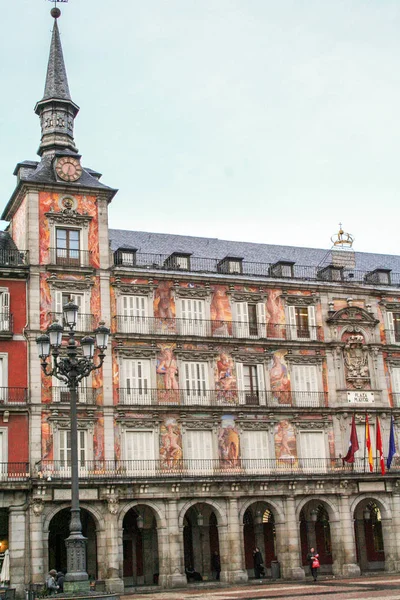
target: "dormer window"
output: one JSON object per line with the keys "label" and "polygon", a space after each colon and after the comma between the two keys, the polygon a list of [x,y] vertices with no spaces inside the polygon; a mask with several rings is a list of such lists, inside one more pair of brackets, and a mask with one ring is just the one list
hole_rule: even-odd
{"label": "dormer window", "polygon": [[318,270],[317,275],[318,279],[321,279],[327,281],[339,281],[339,282],[343,280],[343,267],[339,267],[332,264]]}
{"label": "dormer window", "polygon": [[378,268],[366,274],[365,279],[366,282],[376,284],[391,285],[391,269]]}
{"label": "dormer window", "polygon": [[243,270],[242,266],[243,258],[237,257],[231,257],[227,256],[218,263],[217,267],[218,273],[231,274],[242,274]]}
{"label": "dormer window", "polygon": [[120,248],[115,252],[115,256],[114,260],[116,265],[130,267],[134,267],[136,264],[136,253],[138,251],[134,248]]}
{"label": "dormer window", "polygon": [[175,252],[166,259],[164,263],[164,267],[168,269],[185,270],[187,271],[190,270],[190,259],[191,253],[185,253]]}
{"label": "dormer window", "polygon": [[295,262],[287,261],[280,261],[270,266],[270,275],[274,277],[291,278],[294,276],[294,268]]}

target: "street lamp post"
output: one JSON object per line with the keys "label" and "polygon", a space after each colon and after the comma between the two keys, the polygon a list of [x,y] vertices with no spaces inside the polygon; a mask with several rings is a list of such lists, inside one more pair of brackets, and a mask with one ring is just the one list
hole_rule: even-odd
{"label": "street lamp post", "polygon": [[[38,348],[38,352],[44,374],[49,377],[53,376],[69,386],[71,411],[71,505],[70,536],[65,540],[67,551],[67,572],[65,579],[64,588],[66,592],[79,593],[88,592],[90,587],[86,567],[86,539],[83,535],[79,503],[79,482],[77,396],[78,385],[81,380],[89,376],[92,371],[100,368],[104,361],[110,330],[102,323],[94,332],[95,337],[87,336],[82,339],[79,346],[75,338],[75,330],[78,314],[78,306],[72,302],[68,302],[63,308],[64,321],[69,327],[68,333],[69,337],[65,352],[61,352],[63,333],[63,326],[56,321],[48,328],[47,333],[39,336],[36,340]],[[94,363],[95,344],[98,350],[98,364]],[[53,358],[52,365],[47,362],[50,352]]]}

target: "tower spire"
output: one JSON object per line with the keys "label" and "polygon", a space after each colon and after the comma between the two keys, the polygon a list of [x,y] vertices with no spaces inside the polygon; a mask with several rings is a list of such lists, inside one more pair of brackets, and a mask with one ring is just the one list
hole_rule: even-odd
{"label": "tower spire", "polygon": [[54,18],[54,24],[51,42],[44,93],[43,98],[35,105],[35,113],[40,116],[41,126],[41,142],[38,152],[40,156],[47,154],[78,152],[73,136],[74,120],[80,108],[71,99],[57,20],[62,12],[57,8],[53,8],[51,14]]}

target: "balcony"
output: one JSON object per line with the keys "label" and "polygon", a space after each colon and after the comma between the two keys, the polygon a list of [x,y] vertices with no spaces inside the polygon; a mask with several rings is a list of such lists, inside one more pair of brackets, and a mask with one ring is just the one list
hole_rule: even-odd
{"label": "balcony", "polygon": [[[96,388],[78,388],[77,392],[78,394],[78,403],[83,404],[92,405],[92,406],[96,404]],[[67,387],[59,386],[53,386],[52,391],[52,399],[53,403],[65,403],[70,404],[70,392]]]}
{"label": "balcony", "polygon": [[20,387],[0,387],[0,405],[8,404],[19,405],[23,405],[27,404],[28,394],[28,389]]}
{"label": "balcony", "polygon": [[[271,263],[253,262],[242,260],[240,272],[226,270],[225,276],[235,277],[239,276],[264,278],[269,280],[284,279],[291,279],[303,281],[326,281],[326,277],[318,266],[298,265],[291,263],[290,275],[289,273],[276,268],[277,263]],[[179,271],[179,267],[169,261],[170,254],[157,254],[136,252],[131,252],[128,260],[124,260],[125,253],[117,250],[114,254],[114,263],[116,267],[121,267],[132,270],[137,270],[141,269],[148,270]],[[221,273],[221,258],[213,258],[190,256],[190,261],[188,271],[204,273]],[[340,283],[371,285],[371,272],[358,270],[343,266],[340,270]],[[386,279],[380,278],[378,284],[383,286],[400,287],[400,273],[392,273]]]}
{"label": "balcony", "polygon": [[58,248],[49,248],[49,264],[64,267],[76,268],[89,267],[91,266],[91,251],[77,250]]}
{"label": "balcony", "polygon": [[[75,331],[79,333],[80,332],[86,333],[93,332],[94,326],[94,315],[87,313],[82,313],[78,312],[77,318],[77,322]],[[61,324],[68,329],[68,325],[65,321],[63,314],[61,313],[51,312],[51,321],[57,321]]]}
{"label": "balcony", "polygon": [[[249,459],[245,458],[231,459],[211,459],[149,460],[112,460],[80,461],[79,466],[79,477],[88,480],[106,480],[119,481],[143,478],[159,478],[163,480],[167,478],[193,479],[201,476],[215,478],[245,478],[249,476],[287,478],[309,476],[368,477],[375,478],[380,471],[377,463],[375,467],[375,472],[370,474],[368,460],[360,459],[353,464],[343,464],[342,458],[289,458],[281,459],[271,458]],[[69,461],[42,461],[37,464],[33,477],[48,481],[69,480],[71,476],[71,466]],[[398,477],[400,470],[400,461],[393,462],[389,473]]]}
{"label": "balcony", "polygon": [[30,476],[30,467],[28,462],[0,462],[0,482],[20,482],[29,480]]}
{"label": "balcony", "polygon": [[323,328],[319,326],[312,326],[299,328],[294,325],[267,323],[255,323],[232,321],[206,320],[195,319],[143,317],[139,316],[125,316],[115,315],[117,333],[123,334],[150,335],[173,335],[224,338],[246,338],[280,340],[323,341]]}
{"label": "balcony", "polygon": [[187,390],[183,389],[171,390],[165,390],[149,388],[118,388],[119,405],[154,406],[154,405],[163,406],[167,405],[178,406],[245,406],[292,407],[299,407],[310,408],[323,407],[327,405],[327,392],[263,391],[235,390]]}
{"label": "balcony", "polygon": [[12,336],[13,332],[13,315],[8,312],[3,312],[5,313],[0,313],[0,337],[3,336],[8,336],[6,337]]}
{"label": "balcony", "polygon": [[29,251],[21,251],[14,249],[0,249],[0,267],[24,267],[29,266]]}

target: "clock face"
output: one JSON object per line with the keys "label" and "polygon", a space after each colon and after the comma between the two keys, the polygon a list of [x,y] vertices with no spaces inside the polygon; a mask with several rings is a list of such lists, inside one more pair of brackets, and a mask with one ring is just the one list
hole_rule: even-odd
{"label": "clock face", "polygon": [[82,168],[80,164],[79,160],[73,157],[66,156],[58,159],[56,163],[55,169],[58,176],[63,180],[69,182],[77,181],[80,177],[82,173]]}

